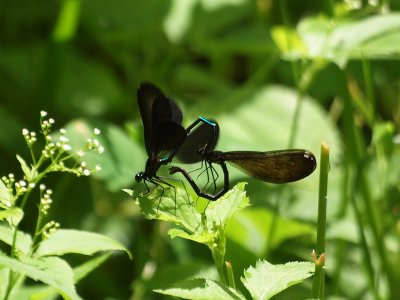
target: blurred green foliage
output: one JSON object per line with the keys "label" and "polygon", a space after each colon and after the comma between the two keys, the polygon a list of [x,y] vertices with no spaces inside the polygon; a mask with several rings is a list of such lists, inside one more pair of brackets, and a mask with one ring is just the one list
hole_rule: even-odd
{"label": "blurred green foliage", "polygon": [[[78,285],[78,292],[86,299],[159,299],[151,290],[166,287],[183,277],[215,275],[208,251],[196,244],[167,237],[167,224],[144,220],[135,204],[120,190],[134,184],[134,174],[144,169],[145,158],[141,122],[136,101],[136,89],[142,81],[152,81],[180,104],[184,113],[184,123],[188,124],[200,115],[216,119],[222,128],[218,150],[269,150],[296,147],[309,149],[319,157],[319,142],[326,141],[331,147],[331,166],[328,189],[327,274],[326,294],[347,299],[400,297],[400,134],[400,5],[399,1],[352,1],[193,0],[149,1],[122,0],[115,2],[100,0],[20,1],[0,0],[0,168],[2,176],[19,168],[15,154],[26,155],[21,129],[37,130],[38,111],[45,110],[77,140],[85,126],[95,126],[101,129],[106,150],[101,161],[103,171],[97,174],[97,180],[50,176],[46,179],[53,188],[55,202],[50,213],[65,228],[90,230],[108,235],[120,241],[131,250],[135,258],[132,262],[124,255],[112,257],[99,269]],[[239,215],[228,230],[227,253],[238,279],[243,270],[263,257],[274,264],[294,260],[308,260],[316,241],[313,231],[317,217],[318,171],[300,182],[283,186],[275,186],[256,181],[231,168],[232,184],[245,179],[252,207]],[[309,297],[310,285],[290,288],[281,298]],[[29,232],[33,225],[26,220],[21,229]],[[33,212],[37,203],[28,203]],[[71,256],[78,266],[80,258]]]}

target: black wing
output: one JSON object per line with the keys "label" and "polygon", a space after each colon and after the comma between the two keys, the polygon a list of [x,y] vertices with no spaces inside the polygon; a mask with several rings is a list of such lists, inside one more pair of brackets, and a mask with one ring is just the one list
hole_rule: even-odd
{"label": "black wing", "polygon": [[183,163],[195,163],[200,161],[204,158],[199,152],[199,150],[205,148],[206,152],[211,151],[214,149],[217,143],[219,134],[219,127],[217,123],[213,120],[209,120],[209,123],[203,122],[192,130],[190,132],[182,145],[176,155],[179,160]]}
{"label": "black wing", "polygon": [[144,129],[145,148],[149,157],[154,150],[154,143],[152,140],[157,123],[163,120],[170,120],[179,124],[180,125],[182,121],[182,114],[178,106],[164,95],[161,90],[151,83],[142,83],[137,92],[137,98]]}
{"label": "black wing", "polygon": [[160,160],[165,164],[171,161],[177,151],[184,141],[186,137],[186,130],[182,126],[175,122],[168,120],[165,120],[158,122],[155,128],[153,137],[152,138],[154,150],[153,153],[154,157]]}
{"label": "black wing", "polygon": [[225,160],[234,164],[247,173],[256,178],[271,183],[286,183],[296,181],[304,178],[311,174],[316,169],[316,160],[314,156],[310,151],[299,149],[292,149],[288,150],[282,150],[265,152],[245,151],[239,151],[225,152],[220,154],[223,160]]}

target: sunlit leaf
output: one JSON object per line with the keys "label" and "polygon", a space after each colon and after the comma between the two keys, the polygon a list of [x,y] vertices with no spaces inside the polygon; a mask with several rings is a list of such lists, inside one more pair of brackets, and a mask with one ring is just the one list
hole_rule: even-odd
{"label": "sunlit leaf", "polygon": [[69,253],[74,253],[87,255],[91,255],[100,251],[124,251],[130,255],[130,252],[120,243],[104,235],[91,232],[66,229],[60,229],[55,232],[47,239],[41,242],[35,254],[36,257],[40,257],[52,255],[60,256]]}
{"label": "sunlit leaf", "polygon": [[235,290],[227,287],[217,282],[211,280],[205,279],[193,279],[176,284],[174,288],[165,289],[161,290],[159,289],[154,291],[163,294],[182,298],[189,299],[203,300],[222,299],[242,300],[247,299],[241,294]]}
{"label": "sunlit leaf", "polygon": [[243,283],[255,300],[264,300],[268,299],[291,286],[299,283],[313,275],[315,265],[308,262],[292,262],[281,265],[273,265],[265,261],[258,261],[255,267],[251,267],[245,271],[244,277],[241,278]]}
{"label": "sunlit leaf", "polygon": [[[30,235],[21,231],[18,231],[17,233],[15,246],[17,251],[26,254],[29,252],[32,243],[32,239]],[[0,240],[11,246],[13,242],[14,230],[14,229],[7,226],[0,225]]]}
{"label": "sunlit leaf", "polygon": [[81,299],[76,292],[74,285],[72,269],[65,261],[57,257],[53,257],[37,258],[37,259],[26,257],[21,255],[18,259],[8,257],[0,252],[0,265],[10,269],[15,272],[25,275],[36,281],[40,281],[53,287],[66,299]]}
{"label": "sunlit leaf", "polygon": [[23,212],[20,208],[16,207],[14,208],[7,209],[3,210],[0,210],[0,220],[5,219],[6,219],[10,226],[15,226],[19,224],[23,217]]}

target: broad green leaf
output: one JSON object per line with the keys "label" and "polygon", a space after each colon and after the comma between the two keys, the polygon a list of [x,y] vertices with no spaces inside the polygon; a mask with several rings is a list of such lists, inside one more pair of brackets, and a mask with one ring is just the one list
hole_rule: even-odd
{"label": "broad green leaf", "polygon": [[5,219],[6,219],[10,226],[16,226],[20,222],[23,217],[23,212],[20,208],[16,207],[14,208],[7,209],[3,210],[0,210],[0,220]]}
{"label": "broad green leaf", "polygon": [[[18,231],[17,234],[16,244],[15,246],[17,251],[26,254],[28,253],[32,244],[32,239],[30,235],[21,231]],[[0,240],[11,246],[13,240],[14,230],[11,228],[7,226],[0,225]]]}
{"label": "broad green leaf", "polygon": [[[34,287],[23,287],[17,297],[25,298],[24,295],[28,295],[30,300],[49,300],[57,298],[57,291],[53,287],[47,286],[42,286],[38,285]],[[77,283],[83,278],[100,265],[112,255],[109,253],[105,253],[88,261],[77,267],[73,269],[74,277],[74,283]]]}
{"label": "broad green leaf", "polygon": [[194,280],[189,280],[176,284],[174,288],[164,289],[158,289],[154,291],[156,292],[167,295],[188,299],[205,300],[218,300],[223,299],[242,300],[247,299],[241,294],[235,290],[224,286],[217,282],[211,280],[205,279],[192,279]]}
{"label": "broad green leaf", "polygon": [[101,171],[93,174],[93,176],[104,181],[109,189],[115,191],[134,182],[135,169],[144,168],[145,157],[143,152],[138,145],[134,144],[128,136],[120,129],[114,125],[100,122],[91,122],[83,119],[70,122],[65,128],[73,149],[77,151],[80,147],[86,143],[87,138],[93,137],[93,129],[98,127],[101,131],[100,135],[94,137],[106,148],[103,154],[94,153],[88,153],[81,158],[93,169],[97,163],[102,167]]}
{"label": "broad green leaf", "polygon": [[225,229],[227,224],[234,216],[245,208],[249,205],[249,200],[244,189],[246,183],[239,183],[232,189],[226,194],[217,201],[210,203],[206,210],[207,224],[208,230],[212,230],[215,226],[215,225],[220,226]]}
{"label": "broad green leaf", "polygon": [[[203,214],[197,210],[193,200],[183,189],[178,189],[166,188],[163,190],[159,188],[144,196],[136,199],[136,203],[140,206],[141,210],[147,219],[157,219],[174,223],[178,226],[169,230],[169,235],[173,238],[178,236],[211,246],[215,237],[219,234],[219,230],[223,230],[228,222],[239,212],[248,205],[249,201],[244,190],[245,183],[239,183],[219,199],[216,201],[209,203]],[[132,191],[127,190],[130,195]]]}
{"label": "broad green leaf", "polygon": [[22,256],[18,259],[8,257],[0,252],[0,265],[10,269],[15,272],[22,274],[36,281],[40,281],[53,287],[66,299],[81,299],[76,292],[74,285],[72,269],[70,267],[65,261],[57,257],[33,258]]}
{"label": "broad green leaf", "polygon": [[[81,116],[98,117],[117,110],[126,109],[126,105],[129,105],[129,97],[125,95],[120,83],[115,75],[109,72],[102,66],[84,58],[73,51],[63,52],[62,59],[62,68],[56,69],[60,72],[59,76],[63,78],[58,82],[57,89],[54,93],[54,98],[51,100],[58,111],[63,113],[67,119],[71,119],[77,116],[76,112],[79,111]],[[70,99],[70,101],[65,101],[65,99]],[[76,76],[78,71],[79,76]],[[89,7],[85,5],[85,8]],[[55,51],[60,49],[54,49]]]}
{"label": "broad green leaf", "polygon": [[130,255],[130,252],[120,243],[104,235],[91,232],[65,229],[59,229],[47,239],[41,242],[35,254],[36,257],[40,257],[54,255],[60,256],[69,253],[74,253],[86,255],[91,255],[100,251],[124,251]]}
{"label": "broad green leaf", "polygon": [[191,24],[192,20],[193,11],[197,5],[201,5],[207,10],[215,10],[219,8],[222,8],[227,5],[242,5],[246,0],[222,0],[218,1],[208,0],[187,0],[185,1],[173,0],[171,4],[170,10],[164,21],[164,30],[169,39],[173,42],[179,42],[186,32]]}
{"label": "broad green leaf", "polygon": [[331,20],[322,16],[306,18],[299,23],[297,29],[299,38],[302,43],[290,43],[291,48],[287,49],[282,42],[283,38],[292,36],[290,32],[276,28],[272,30],[272,35],[276,43],[287,59],[316,59],[321,58],[334,62],[343,68],[347,63],[349,59],[368,59],[397,58],[400,53],[400,41],[396,38],[400,36],[400,13],[386,14],[369,16],[361,20],[355,19]]}
{"label": "broad green leaf", "polygon": [[[315,236],[315,228],[311,225],[292,220],[276,215],[265,208],[248,208],[237,215],[227,227],[226,234],[228,238],[234,241],[259,257],[265,255],[267,249],[273,249],[279,246],[284,241],[291,238],[304,236],[306,235],[311,236]],[[274,226],[273,230],[270,226]]]}
{"label": "broad green leaf", "polygon": [[[217,149],[223,151],[251,150],[258,151],[268,151],[288,148],[292,125],[299,95],[295,90],[282,86],[272,85],[257,90],[244,101],[239,102],[233,110],[218,117],[221,133]],[[316,221],[316,212],[318,177],[318,169],[308,177],[296,182],[284,185],[284,192],[277,195],[278,185],[268,184],[252,178],[228,163],[229,175],[231,181],[249,180],[249,189],[253,192],[252,200],[256,203],[270,201],[269,197],[274,198],[279,196],[281,212],[287,216]],[[338,131],[323,108],[318,105],[318,101],[308,96],[303,96],[297,123],[293,148],[307,149],[314,153],[318,161],[321,141],[327,141],[332,149],[331,158],[332,166],[335,166],[340,163],[342,147]],[[342,197],[339,185],[342,179],[340,168],[332,167],[330,175],[330,214],[334,214]],[[292,199],[293,201],[284,201],[280,199]]]}
{"label": "broad green leaf", "polygon": [[241,280],[252,296],[256,300],[264,300],[268,299],[291,286],[299,283],[313,275],[314,269],[315,267],[313,263],[307,262],[292,262],[281,265],[273,265],[265,261],[258,261],[255,267],[251,267],[246,270]]}
{"label": "broad green leaf", "polygon": [[135,202],[140,208],[145,217],[149,219],[157,219],[174,223],[190,230],[190,231],[194,231],[198,225],[200,221],[199,215],[191,198],[188,198],[188,196],[184,190],[177,188],[170,188],[155,188],[149,193],[143,195],[136,198]]}
{"label": "broad green leaf", "polygon": [[219,277],[218,273],[214,265],[210,264],[210,265],[202,261],[191,260],[190,262],[182,262],[178,264],[172,261],[161,268],[159,268],[152,278],[145,283],[147,289],[151,290],[156,289],[165,289],[173,287],[183,281],[200,278],[218,281]]}

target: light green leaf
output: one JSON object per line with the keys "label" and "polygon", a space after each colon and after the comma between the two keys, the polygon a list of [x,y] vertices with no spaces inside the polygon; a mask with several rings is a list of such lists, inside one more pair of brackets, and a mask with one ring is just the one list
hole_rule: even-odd
{"label": "light green leaf", "polygon": [[[17,251],[26,254],[29,252],[32,243],[32,239],[30,235],[21,231],[18,231],[17,234],[16,244],[15,246]],[[0,240],[11,246],[13,239],[14,231],[12,228],[5,226],[0,225]]]}
{"label": "light green leaf", "polygon": [[102,169],[91,176],[103,180],[110,190],[115,191],[120,189],[133,183],[135,171],[144,167],[145,157],[143,150],[137,144],[133,143],[130,137],[123,131],[115,125],[99,122],[91,122],[87,120],[78,119],[69,123],[65,128],[72,147],[77,150],[85,144],[87,139],[92,136],[94,128],[100,128],[101,134],[95,137],[105,148],[104,153],[100,154],[92,152],[86,153],[82,159],[87,163],[90,168],[94,168],[96,164],[100,165]]}
{"label": "light green leaf", "polygon": [[22,157],[18,155],[16,155],[17,158],[20,163],[21,167],[22,170],[25,176],[27,181],[30,182],[34,181],[34,180],[37,175],[37,171],[36,170],[33,166],[30,168]]}
{"label": "light green leaf", "polygon": [[5,219],[6,219],[10,226],[16,226],[20,222],[23,217],[23,212],[20,208],[16,207],[14,208],[12,208],[4,210],[0,210],[0,220]]}
{"label": "light green leaf", "polygon": [[[31,287],[25,287],[21,290],[24,294],[18,295],[25,300],[24,293],[28,295],[30,300],[46,300],[55,299],[57,295],[57,291],[53,287],[49,286],[38,286]],[[75,284],[79,282],[83,278],[100,265],[112,255],[110,253],[106,253],[92,259],[73,269],[74,279]]]}
{"label": "light green leaf", "polygon": [[156,219],[174,223],[179,226],[190,232],[194,232],[199,226],[201,217],[194,204],[194,201],[189,197],[184,190],[177,188],[165,188],[164,190],[160,188],[156,188],[149,193],[140,197],[136,198],[135,203],[140,206],[140,209],[147,219]]}
{"label": "light green leaf", "polygon": [[248,205],[249,201],[244,190],[245,183],[239,183],[219,199],[218,201],[210,202],[204,213],[200,213],[196,208],[192,199],[184,190],[180,189],[165,188],[163,192],[162,188],[155,189],[150,193],[142,197],[137,198],[136,201],[145,217],[151,219],[156,219],[171,222],[177,225],[177,228],[170,229],[168,233],[172,237],[179,237],[191,240],[211,246],[220,229],[224,229],[227,223],[239,212]]}
{"label": "light green leaf", "polygon": [[305,18],[300,22],[297,29],[298,36],[303,43],[291,43],[289,49],[282,43],[283,37],[291,37],[292,35],[289,31],[285,32],[278,28],[273,29],[272,34],[273,39],[287,59],[309,59],[322,58],[337,63],[340,67],[344,67],[347,63],[349,59],[368,59],[397,58],[400,53],[400,41],[396,38],[400,36],[400,13],[390,13],[392,14],[377,15],[369,16],[361,20],[357,19],[351,19],[335,20],[335,22],[323,16]]}
{"label": "light green leaf", "polygon": [[25,161],[21,156],[17,155],[16,156],[18,161],[19,161],[23,172],[27,178],[30,176],[30,169]]}
{"label": "light green leaf", "polygon": [[35,259],[23,256],[20,256],[20,259],[10,258],[0,252],[0,265],[10,269],[15,272],[25,275],[36,281],[40,281],[53,287],[66,299],[81,299],[76,292],[73,281],[73,275],[72,270],[68,264],[63,260],[57,257],[48,257]]}
{"label": "light green leaf", "polygon": [[299,283],[313,275],[314,269],[315,267],[313,263],[307,262],[292,262],[281,265],[273,265],[265,261],[258,261],[255,268],[251,267],[246,270],[241,280],[252,296],[256,300],[264,300],[268,299],[291,286]]}
{"label": "light green leaf", "polygon": [[[222,132],[218,145],[218,150],[225,151],[250,150],[259,151],[268,151],[288,148],[289,138],[299,96],[297,91],[281,86],[273,85],[256,90],[251,97],[235,105],[235,109],[217,118]],[[280,210],[288,217],[292,217],[315,221],[316,217],[316,193],[315,189],[318,185],[318,172],[314,171],[311,175],[297,182],[285,184],[284,192],[279,195],[276,194],[278,185],[269,184],[253,179],[241,171],[228,165],[230,181],[238,181],[249,180],[249,185],[252,189],[252,200],[262,202],[270,201],[269,197],[283,199],[293,199],[293,201],[280,201]],[[321,141],[327,141],[333,150],[330,157],[332,165],[339,164],[342,157],[342,146],[338,131],[322,107],[318,105],[318,101],[308,96],[304,96],[301,103],[301,107],[294,140],[293,148],[307,149],[314,153],[318,161],[318,155]],[[334,215],[342,197],[339,186],[342,179],[340,168],[332,168],[330,175],[330,209],[328,213]]]}
{"label": "light green leaf", "polygon": [[211,280],[205,279],[192,279],[194,280],[189,280],[176,284],[174,288],[166,289],[159,289],[154,291],[163,294],[187,299],[206,300],[217,300],[224,299],[228,300],[231,299],[242,300],[247,299],[237,291],[233,289],[223,286],[217,282]]}
{"label": "light green leaf", "polygon": [[130,252],[120,243],[104,235],[91,232],[65,229],[58,230],[47,239],[41,242],[35,254],[36,257],[40,257],[52,255],[60,256],[69,253],[74,253],[86,255],[91,255],[100,251],[117,251],[115,250],[125,251],[131,257]]}
{"label": "light green leaf", "polygon": [[215,224],[225,229],[228,222],[239,212],[249,205],[249,199],[250,198],[246,197],[246,192],[244,191],[245,183],[238,183],[237,185],[222,197],[216,201],[210,203],[206,210],[207,224],[208,230],[212,230],[215,226]]}
{"label": "light green leaf", "polygon": [[[250,208],[243,211],[233,220],[229,224],[227,227],[226,232],[227,237],[236,243],[242,246],[259,257],[265,255],[267,248],[272,249],[276,248],[284,241],[291,238],[303,236],[315,236],[315,228],[307,223],[296,221],[275,215],[265,208]],[[274,225],[273,229],[270,227]],[[273,230],[273,234],[271,235],[272,230]]]}

